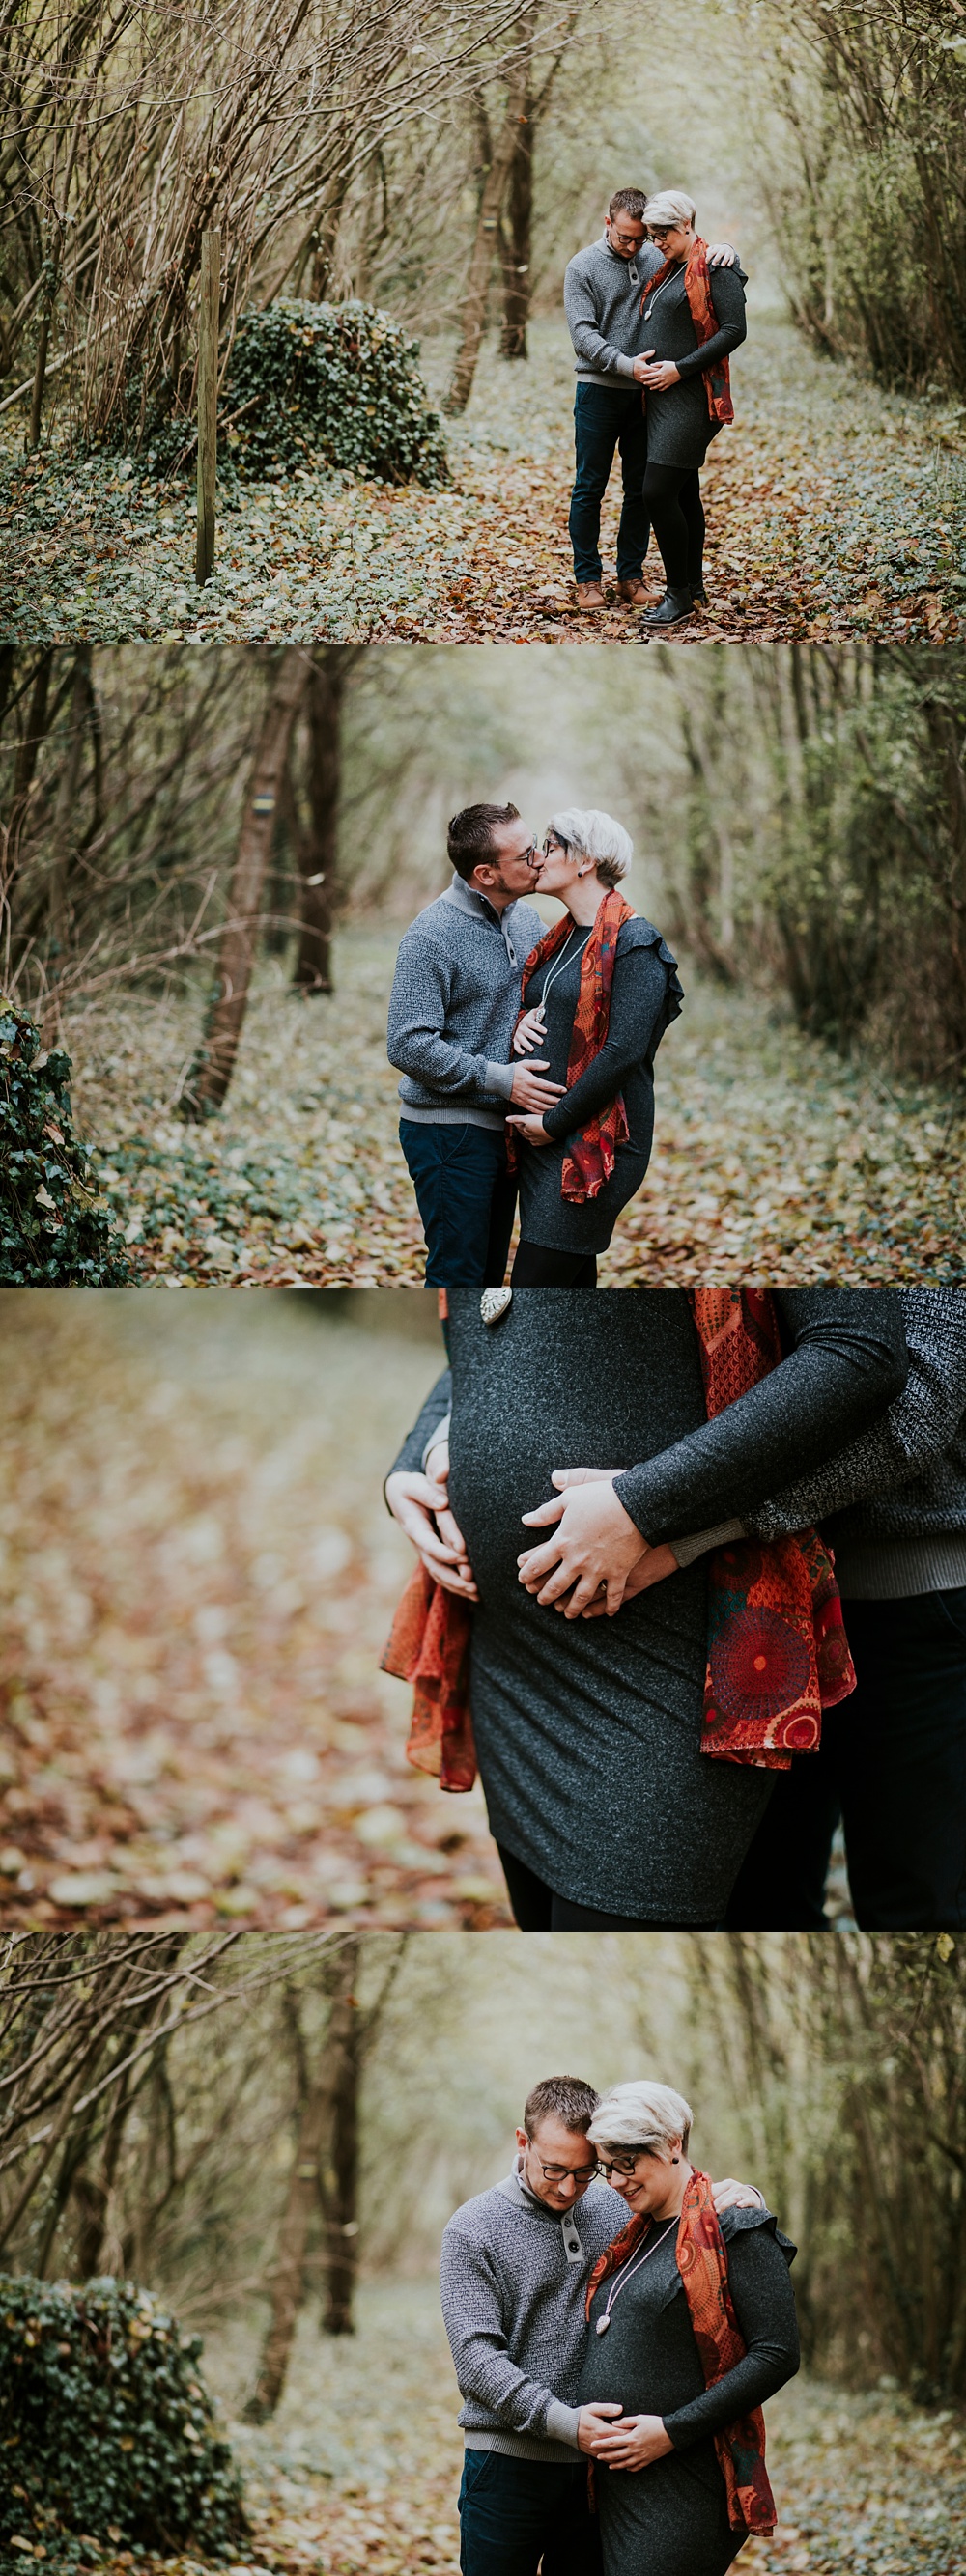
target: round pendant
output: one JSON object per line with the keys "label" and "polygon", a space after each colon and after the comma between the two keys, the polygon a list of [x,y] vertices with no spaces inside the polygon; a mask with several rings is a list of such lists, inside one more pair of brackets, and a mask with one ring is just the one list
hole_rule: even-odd
{"label": "round pendant", "polygon": [[486,1325],[493,1326],[499,1321],[509,1308],[512,1298],[512,1288],[508,1286],[502,1288],[485,1290],[481,1296],[480,1305],[481,1318]]}
{"label": "round pendant", "polygon": [[605,2314],[596,2322],[596,2332],[598,2336],[603,2335],[608,2329],[611,2320],[609,2314]]}

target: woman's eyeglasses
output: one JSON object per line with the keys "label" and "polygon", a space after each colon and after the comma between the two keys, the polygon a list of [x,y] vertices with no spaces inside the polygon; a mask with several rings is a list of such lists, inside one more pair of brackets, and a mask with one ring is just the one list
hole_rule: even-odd
{"label": "woman's eyeglasses", "polygon": [[545,839],[543,845],[543,854],[544,858],[548,857],[553,849],[558,849],[565,853],[569,850],[571,844],[558,835],[550,832]]}

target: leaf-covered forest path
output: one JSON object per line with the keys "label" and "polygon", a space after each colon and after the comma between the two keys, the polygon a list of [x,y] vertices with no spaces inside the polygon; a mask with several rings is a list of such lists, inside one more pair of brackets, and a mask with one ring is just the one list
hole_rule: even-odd
{"label": "leaf-covered forest path", "polygon": [[[69,461],[56,444],[23,458],[20,425],[2,424],[8,462],[0,485],[0,565],[7,597],[5,627],[14,640],[150,639],[638,642],[641,619],[611,601],[604,616],[577,615],[566,526],[572,470],[573,353],[560,320],[537,321],[527,364],[506,364],[487,343],[467,414],[448,425],[454,487],[437,494],[307,470],[252,485],[220,510],[216,574],[200,599],[194,581],[194,487],[140,483],[136,469],[115,456]],[[966,634],[966,437],[956,407],[886,394],[813,351],[787,321],[751,305],[748,340],[734,363],[736,424],[718,438],[707,468],[709,612],[673,632],[673,642],[850,638],[941,644]],[[424,346],[425,374],[435,397],[446,384],[452,351],[438,341]],[[618,501],[616,478],[604,511],[604,554],[612,575]],[[646,573],[656,598],[664,585],[653,546]]]}
{"label": "leaf-covered forest path", "polygon": [[[272,2424],[256,2431],[238,2419],[257,2346],[243,2330],[210,2337],[202,2368],[228,2404],[232,2445],[245,2470],[256,2544],[234,2573],[269,2567],[287,2576],[459,2576],[457,2502],[462,2446],[456,2423],[458,2401],[433,2285],[405,2280],[363,2287],[353,2341],[325,2339],[309,2312],[303,2313],[285,2395]],[[779,2394],[767,2408],[769,2467],[780,2515],[774,2540],[746,2544],[739,2563],[746,2576],[837,2576],[845,2569],[873,2576],[959,2576],[966,2553],[966,2430],[948,2413],[917,2410],[888,2388],[858,2395],[801,2378]]]}
{"label": "leaf-covered forest path", "polygon": [[[202,1018],[201,995],[168,1004],[125,996],[67,1035],[75,1059],[74,1114],[127,1239],[139,1283],[338,1286],[419,1285],[423,1275],[422,1235],[398,1136],[396,1078],[385,1058],[385,1013],[397,938],[391,931],[345,931],[336,943],[336,992],[329,998],[304,1001],[285,986],[280,966],[264,966],[249,1008],[239,1067],[223,1114],[203,1127],[183,1124],[171,1107]],[[642,1191],[624,1212],[600,1271],[602,1285],[663,1285],[754,1278],[789,1284],[966,1281],[966,1125],[961,1106],[937,1090],[896,1083],[804,1036],[758,992],[724,992],[685,971],[686,1009],[663,1043],[656,1065],[656,1150]]]}

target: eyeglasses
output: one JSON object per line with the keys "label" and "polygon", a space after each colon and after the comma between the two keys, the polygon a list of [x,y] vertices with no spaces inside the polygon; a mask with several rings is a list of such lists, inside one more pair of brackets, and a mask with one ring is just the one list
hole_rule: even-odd
{"label": "eyeglasses", "polygon": [[600,2159],[598,2170],[603,2179],[608,2180],[613,2172],[620,2173],[622,2178],[628,2178],[632,2176],[641,2157],[651,2152],[644,2147],[609,2161]]}
{"label": "eyeglasses", "polygon": [[541,2169],[544,2179],[559,2182],[569,2178],[579,2187],[586,2187],[597,2176],[598,2168],[596,2161],[592,2164],[580,2169],[567,2168],[554,2164],[542,2164]]}
{"label": "eyeglasses", "polygon": [[555,847],[566,853],[570,847],[570,843],[557,833],[549,833],[543,842],[543,855],[545,859]]}

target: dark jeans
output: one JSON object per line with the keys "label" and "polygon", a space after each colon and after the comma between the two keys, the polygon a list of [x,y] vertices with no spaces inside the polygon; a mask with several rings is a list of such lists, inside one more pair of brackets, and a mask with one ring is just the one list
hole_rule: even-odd
{"label": "dark jeans", "polygon": [[503,1284],[516,1203],[516,1184],[508,1169],[503,1131],[469,1124],[424,1124],[401,1119],[400,1142],[413,1181],[427,1245],[426,1285],[444,1287],[460,1285],[498,1286]]}
{"label": "dark jeans", "polygon": [[599,2522],[588,2511],[586,2462],[575,2457],[574,2467],[507,2456],[496,2452],[466,2450],[459,2504],[461,2531],[460,2565],[464,2576],[535,2576],[542,2558],[543,2576],[600,2576]]}
{"label": "dark jeans", "polygon": [[703,560],[706,526],[698,470],[650,464],[646,471],[644,487],[645,502],[662,557],[668,589],[703,589]]}
{"label": "dark jeans", "polygon": [[617,570],[619,580],[639,578],[649,539],[649,520],[641,497],[646,460],[646,423],[639,385],[622,381],[611,388],[578,382],[575,403],[576,473],[571,503],[569,527],[574,557],[575,579],[581,583],[601,580],[602,566],[599,544],[601,506],[617,449],[620,453],[624,496],[617,538]]}
{"label": "dark jeans", "polygon": [[891,1602],[845,1600],[842,1607],[859,1683],[854,1695],[823,1717],[821,1752],[793,1760],[790,1772],[778,1775],[766,1815],[751,1845],[733,1892],[728,1915],[729,1928],[789,1930],[824,1928],[823,1898],[833,1835],[842,1816],[855,1920],[866,1930],[966,1929],[966,1587]]}

